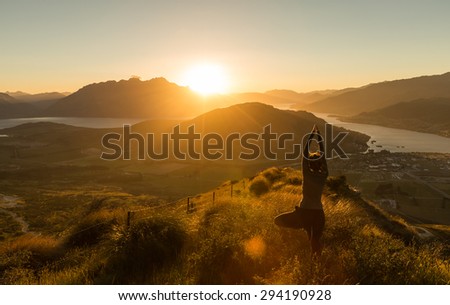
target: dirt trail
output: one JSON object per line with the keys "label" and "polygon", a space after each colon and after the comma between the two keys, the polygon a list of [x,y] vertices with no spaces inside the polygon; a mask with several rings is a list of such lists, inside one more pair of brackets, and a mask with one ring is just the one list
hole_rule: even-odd
{"label": "dirt trail", "polygon": [[0,211],[11,216],[21,227],[21,231],[24,233],[29,233],[29,225],[23,218],[19,216],[15,213],[9,210],[9,209],[17,207],[20,207],[21,200],[22,199],[16,196],[9,196],[1,194],[0,195]]}

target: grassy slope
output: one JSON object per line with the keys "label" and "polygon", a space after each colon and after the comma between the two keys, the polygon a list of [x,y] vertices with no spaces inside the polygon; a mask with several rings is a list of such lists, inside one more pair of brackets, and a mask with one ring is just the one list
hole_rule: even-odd
{"label": "grassy slope", "polygon": [[[349,189],[342,178],[330,178],[323,198],[327,222],[323,239],[325,247],[320,261],[311,260],[308,239],[303,231],[277,228],[273,223],[273,217],[294,207],[300,201],[301,185],[300,173],[289,168],[283,169],[270,168],[250,179],[225,183],[219,188],[192,198],[194,210],[186,214],[186,200],[181,200],[166,204],[149,206],[144,198],[112,194],[87,205],[80,220],[57,237],[25,235],[0,245],[0,283],[29,284],[154,284],[370,284],[450,284],[450,271],[445,246],[437,241],[424,243],[414,240],[412,230],[404,222],[392,218],[364,201]],[[132,214],[130,228],[126,227],[126,210],[142,210]],[[232,183],[234,192],[231,199],[230,191]],[[212,191],[217,201],[212,202]]]}

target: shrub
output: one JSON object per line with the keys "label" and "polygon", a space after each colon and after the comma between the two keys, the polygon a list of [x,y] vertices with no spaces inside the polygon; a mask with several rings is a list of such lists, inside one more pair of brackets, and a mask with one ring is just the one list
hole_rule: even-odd
{"label": "shrub", "polygon": [[268,192],[270,188],[269,182],[268,182],[266,178],[262,176],[259,176],[252,180],[252,181],[249,187],[250,192],[257,196],[260,196]]}
{"label": "shrub", "polygon": [[[119,223],[119,219],[123,216],[117,212],[105,210],[101,210],[92,213],[87,216],[77,225],[72,229],[72,231],[65,241],[65,245],[69,247],[81,247],[92,246],[97,244],[109,236],[107,234],[111,232],[113,227]],[[120,213],[124,213],[121,210]]]}
{"label": "shrub", "polygon": [[271,184],[285,176],[285,175],[281,169],[276,167],[272,167],[272,168],[267,169],[262,172],[261,175],[267,179],[270,183]]}
{"label": "shrub", "polygon": [[346,176],[342,175],[337,177],[336,176],[328,177],[327,181],[326,182],[326,187],[327,187],[326,191],[330,194],[341,197],[347,196],[353,194],[353,192],[349,187],[346,181]]}
{"label": "shrub", "polygon": [[296,185],[302,185],[302,179],[301,179],[298,177],[292,177],[294,178],[289,178],[288,181],[289,184]]}
{"label": "shrub", "polygon": [[117,283],[127,284],[138,283],[152,283],[154,279],[155,271],[174,261],[182,249],[186,237],[186,233],[181,226],[178,220],[167,217],[162,218],[158,216],[143,220],[131,226],[128,230],[124,230],[117,240],[116,246],[116,250],[107,264],[106,271]]}

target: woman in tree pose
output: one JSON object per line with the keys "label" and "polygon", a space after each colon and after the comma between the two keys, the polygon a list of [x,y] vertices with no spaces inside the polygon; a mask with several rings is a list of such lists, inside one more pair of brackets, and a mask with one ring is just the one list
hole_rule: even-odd
{"label": "woman in tree pose", "polygon": [[[291,212],[282,214],[275,218],[275,224],[282,227],[295,228],[302,228],[306,231],[311,244],[312,254],[313,257],[319,257],[321,253],[322,247],[320,240],[322,235],[325,223],[325,218],[321,198],[328,174],[328,171],[324,148],[323,139],[316,125],[314,125],[313,129],[309,136],[304,149],[302,159],[303,187],[303,197],[299,206],[295,206],[295,210]],[[319,151],[310,153],[310,143],[313,139],[315,135],[319,144]]]}

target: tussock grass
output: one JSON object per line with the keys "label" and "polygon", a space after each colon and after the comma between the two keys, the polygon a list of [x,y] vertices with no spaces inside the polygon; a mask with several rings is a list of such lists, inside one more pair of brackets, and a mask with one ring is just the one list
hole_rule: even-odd
{"label": "tussock grass", "polygon": [[251,193],[257,196],[260,196],[268,192],[270,188],[270,183],[267,178],[259,176],[254,179],[251,182],[249,189]]}
{"label": "tussock grass", "polygon": [[0,274],[4,274],[0,278],[0,283],[7,284],[33,284],[37,281],[35,273],[48,263],[61,257],[62,251],[61,245],[59,241],[51,237],[45,236],[39,236],[32,234],[27,234],[3,243],[0,248]]}
{"label": "tussock grass", "polygon": [[98,210],[88,214],[76,225],[73,228],[69,234],[65,239],[65,245],[70,248],[75,247],[83,247],[95,245],[108,238],[114,227],[120,223],[124,222],[124,210]]}
{"label": "tussock grass", "polygon": [[116,232],[115,250],[109,258],[106,264],[105,269],[104,280],[124,284],[154,283],[155,273],[176,260],[182,249],[186,239],[186,234],[182,226],[174,218],[157,216],[140,221],[133,225],[127,230],[121,230]]}
{"label": "tussock grass", "polygon": [[285,176],[282,169],[276,167],[272,167],[270,168],[265,170],[260,173],[261,174],[259,175],[264,177],[272,184],[276,181],[281,179],[281,178]]}
{"label": "tussock grass", "polygon": [[40,262],[48,260],[53,258],[59,254],[60,249],[60,245],[59,241],[51,237],[47,236],[42,236],[31,234],[27,234],[19,237],[10,241],[4,243],[0,248],[0,253],[4,255],[13,255],[16,253],[25,252],[29,253],[36,262]]}

